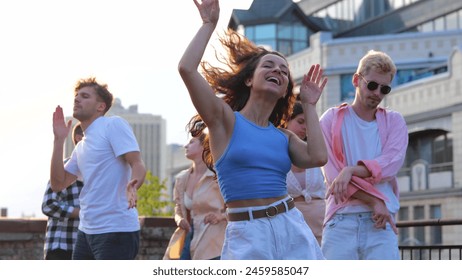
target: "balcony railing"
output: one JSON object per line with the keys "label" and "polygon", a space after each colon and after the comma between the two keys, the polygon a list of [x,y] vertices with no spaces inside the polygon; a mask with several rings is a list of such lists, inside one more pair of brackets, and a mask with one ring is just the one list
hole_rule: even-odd
{"label": "balcony railing", "polygon": [[[406,260],[462,260],[462,234],[460,234],[461,239],[457,242],[461,245],[400,245],[399,247],[401,255],[401,259]],[[432,226],[441,226],[462,225],[462,219],[454,219],[442,220],[439,219],[435,220],[407,221],[397,222],[397,228],[410,228]]]}

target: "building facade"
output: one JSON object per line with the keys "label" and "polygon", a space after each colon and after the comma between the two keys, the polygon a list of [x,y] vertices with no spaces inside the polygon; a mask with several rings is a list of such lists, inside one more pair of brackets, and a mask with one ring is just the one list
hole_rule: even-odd
{"label": "building facade", "polygon": [[[229,27],[240,31],[256,43],[280,51],[286,55],[295,81],[299,83],[311,64],[320,63],[329,81],[320,100],[319,115],[329,107],[352,101],[354,97],[354,88],[351,81],[360,58],[371,49],[383,51],[390,55],[398,68],[398,72],[392,83],[393,90],[380,104],[402,113],[407,123],[409,132],[409,145],[404,165],[399,174],[401,210],[398,214],[398,221],[441,219],[460,219],[462,211],[462,161],[459,156],[462,152],[462,2],[455,0],[391,0],[375,1],[363,0],[323,1],[303,0],[296,2],[289,0],[254,0],[249,10],[234,10],[229,23]],[[400,229],[400,245],[452,245],[460,241],[461,226]]]}

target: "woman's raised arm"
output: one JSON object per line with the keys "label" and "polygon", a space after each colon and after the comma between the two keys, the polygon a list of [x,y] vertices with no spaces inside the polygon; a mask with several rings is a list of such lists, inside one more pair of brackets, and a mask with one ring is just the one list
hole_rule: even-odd
{"label": "woman's raised arm", "polygon": [[184,53],[179,63],[178,70],[187,88],[194,106],[201,117],[209,128],[213,128],[215,123],[221,123],[223,119],[223,108],[228,105],[216,96],[212,88],[202,75],[199,73],[198,68],[206,48],[218,22],[220,9],[218,0],[203,0],[200,4],[198,0],[193,0],[199,11],[203,23],[190,43]]}

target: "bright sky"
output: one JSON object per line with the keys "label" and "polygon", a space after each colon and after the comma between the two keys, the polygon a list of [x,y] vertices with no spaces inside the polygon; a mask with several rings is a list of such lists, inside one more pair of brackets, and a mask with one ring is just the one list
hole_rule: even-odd
{"label": "bright sky", "polygon": [[[115,97],[120,98],[124,107],[137,104],[139,112],[160,115],[167,121],[167,143],[185,144],[187,137],[184,126],[195,111],[177,71],[177,65],[184,50],[202,22],[192,0],[159,1],[155,0],[15,0],[11,1],[0,1],[0,85],[1,159],[0,208],[7,207],[9,217],[31,216],[44,217],[40,207],[48,178],[53,139],[52,126],[52,113],[57,105],[62,105],[65,116],[72,115],[73,87],[78,79],[91,76],[108,85]],[[220,0],[221,12],[219,25],[215,31],[223,31],[228,23],[233,9],[247,9],[253,0]],[[211,57],[213,49],[207,51],[207,57]]]}

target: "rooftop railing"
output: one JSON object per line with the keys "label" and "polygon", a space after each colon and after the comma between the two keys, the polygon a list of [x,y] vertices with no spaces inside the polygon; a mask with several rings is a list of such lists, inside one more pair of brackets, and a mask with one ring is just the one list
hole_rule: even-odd
{"label": "rooftop railing", "polygon": [[[399,245],[402,260],[462,260],[462,232],[458,235],[460,238],[459,245]],[[405,221],[397,222],[397,228],[408,228],[432,226],[443,226],[462,225],[462,219],[448,219],[446,220],[437,219],[433,220]]]}

